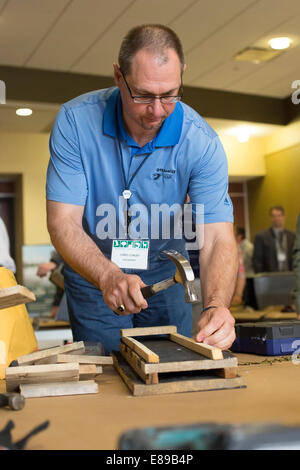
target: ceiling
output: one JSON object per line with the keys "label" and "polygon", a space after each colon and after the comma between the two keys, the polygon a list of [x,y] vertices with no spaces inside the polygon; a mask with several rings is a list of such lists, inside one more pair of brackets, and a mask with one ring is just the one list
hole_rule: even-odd
{"label": "ceiling", "polygon": [[[126,32],[133,26],[144,23],[163,23],[175,30],[181,39],[185,53],[187,69],[184,75],[184,84],[188,87],[259,96],[280,100],[286,99],[293,91],[291,87],[293,81],[300,78],[300,0],[187,0],[81,0],[0,0],[0,80],[1,76],[1,66],[18,68],[21,77],[24,70],[34,69],[75,74],[104,77],[112,77],[112,64],[117,61],[119,45]],[[44,132],[50,129],[60,103],[33,103],[34,114],[28,118],[15,117],[15,106],[23,103],[19,97],[17,102],[13,97],[7,100],[7,105],[0,105],[0,130]],[[268,40],[274,36],[290,36],[293,42],[292,47],[269,62],[258,64],[234,61],[234,56],[246,47],[268,47]],[[10,85],[9,81],[6,85],[8,96]]]}

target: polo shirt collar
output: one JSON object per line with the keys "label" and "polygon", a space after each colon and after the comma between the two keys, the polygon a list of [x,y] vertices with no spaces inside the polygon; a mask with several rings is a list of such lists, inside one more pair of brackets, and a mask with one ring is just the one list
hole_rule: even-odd
{"label": "polo shirt collar", "polygon": [[[103,129],[104,133],[112,137],[121,139],[126,141],[127,145],[130,146],[139,147],[138,145],[129,135],[126,130],[123,122],[121,101],[119,88],[115,88],[108,99],[106,108],[105,108],[103,116]],[[180,102],[177,102],[174,110],[171,115],[167,117],[158,133],[153,140],[151,147],[155,147],[151,151],[156,147],[164,147],[176,145],[179,141],[182,129],[183,119],[183,108]]]}

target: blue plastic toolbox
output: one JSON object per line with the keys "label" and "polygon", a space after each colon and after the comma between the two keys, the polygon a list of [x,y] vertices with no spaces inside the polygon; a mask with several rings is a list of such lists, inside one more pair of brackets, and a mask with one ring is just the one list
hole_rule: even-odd
{"label": "blue plastic toolbox", "polygon": [[240,352],[271,356],[291,355],[294,353],[300,354],[300,321],[294,320],[289,321],[270,321],[251,323],[242,323],[236,325],[236,339],[231,348],[230,349],[234,352]]}

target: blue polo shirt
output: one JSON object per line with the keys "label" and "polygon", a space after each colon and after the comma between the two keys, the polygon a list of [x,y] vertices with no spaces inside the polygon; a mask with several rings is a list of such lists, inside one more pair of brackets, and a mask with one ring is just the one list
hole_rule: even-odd
{"label": "blue polo shirt", "polygon": [[[131,221],[135,238],[150,238],[150,260],[155,260],[164,249],[176,249],[183,252],[185,244],[184,237],[179,238],[172,233],[177,215],[185,202],[188,192],[195,214],[197,205],[204,209],[204,223],[225,222],[233,222],[232,204],[228,195],[228,180],[227,159],[221,143],[215,131],[192,108],[178,101],[173,112],[165,121],[154,139],[141,148],[126,131],[122,117],[122,105],[118,88],[113,88],[94,91],[80,96],[64,104],[57,116],[50,138],[50,158],[47,174],[47,199],[64,203],[84,206],[83,226],[85,230],[106,256],[111,257],[112,238],[124,238],[125,217],[123,192],[131,181],[129,188],[132,194],[127,207],[131,214]],[[170,236],[168,236],[168,227],[163,226],[166,219],[162,206],[170,216]]]}

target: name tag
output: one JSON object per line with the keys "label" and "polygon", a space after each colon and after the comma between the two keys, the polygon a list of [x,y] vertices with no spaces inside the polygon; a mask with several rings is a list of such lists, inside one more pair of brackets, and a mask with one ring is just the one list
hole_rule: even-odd
{"label": "name tag", "polygon": [[150,240],[113,240],[111,257],[111,261],[115,263],[118,267],[122,268],[133,269],[139,269],[146,270],[148,267],[148,256],[150,244]]}

